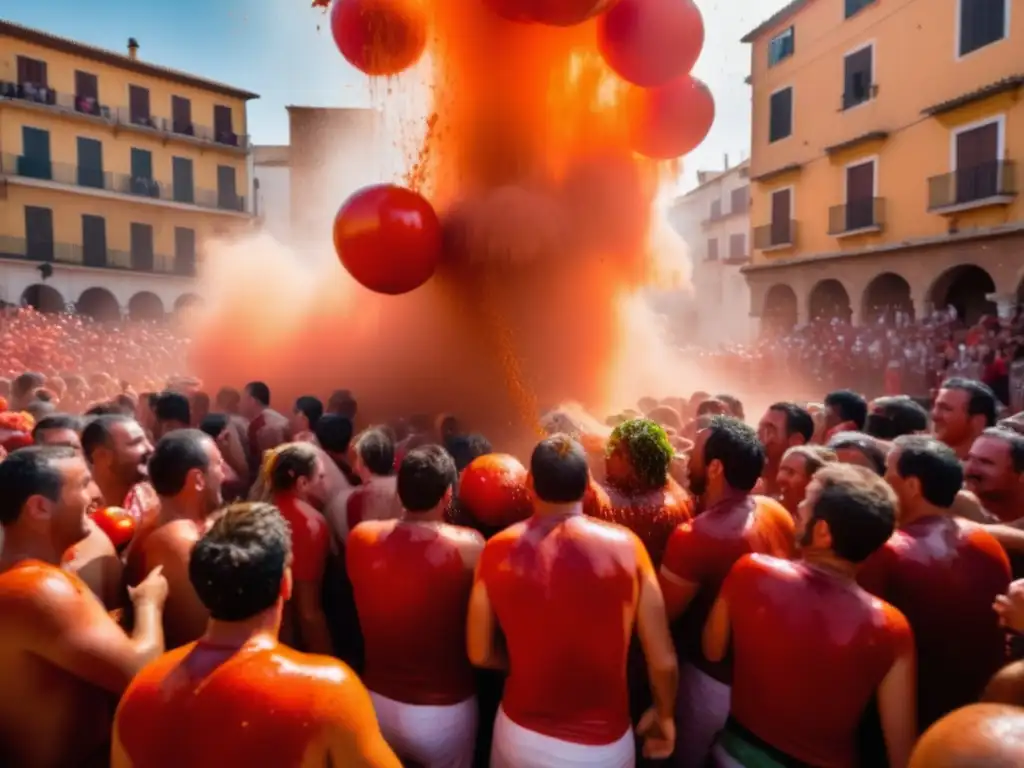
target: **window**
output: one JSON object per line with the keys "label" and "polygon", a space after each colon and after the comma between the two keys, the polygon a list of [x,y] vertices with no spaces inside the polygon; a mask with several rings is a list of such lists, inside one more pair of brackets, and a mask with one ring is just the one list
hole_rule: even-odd
{"label": "window", "polygon": [[846,55],[844,59],[844,78],[843,109],[848,109],[872,99],[874,89],[873,84],[873,45],[868,45],[852,53]]}
{"label": "window", "polygon": [[194,203],[193,163],[191,159],[179,157],[172,157],[173,190],[173,201],[184,203]]}
{"label": "window", "polygon": [[22,154],[18,159],[18,175],[33,178],[45,180],[52,179],[52,166],[50,150],[50,135],[48,131],[29,126],[22,126]]}
{"label": "window", "polygon": [[94,267],[107,267],[107,249],[105,220],[102,216],[82,215],[83,262],[85,266]]}
{"label": "window", "polygon": [[772,94],[770,101],[770,111],[769,142],[774,142],[788,137],[792,134],[793,112],[793,90],[791,86]]}
{"label": "window", "polygon": [[83,137],[77,137],[77,146],[78,163],[77,172],[77,182],[79,186],[101,189],[105,188],[103,167],[102,144],[99,140]]}
{"label": "window", "polygon": [[720,200],[715,200],[711,202],[710,211],[710,219],[713,220],[720,219],[722,216],[722,205]]}
{"label": "window", "polygon": [[75,70],[75,107],[77,111],[98,116],[101,112],[98,95],[98,77],[94,74]]}
{"label": "window", "polygon": [[17,68],[18,84],[22,86],[29,85],[38,88],[48,88],[47,63],[43,61],[24,56],[17,56]]}
{"label": "window", "polygon": [[850,18],[855,15],[866,6],[873,4],[876,0],[845,0],[845,18]]}
{"label": "window", "polygon": [[30,259],[40,261],[54,261],[54,244],[53,213],[50,208],[31,206],[25,206],[24,211],[25,218],[26,246],[25,256]]}
{"label": "window", "polygon": [[747,212],[749,205],[749,187],[744,186],[732,190],[730,197],[731,211],[734,215]]}
{"label": "window", "polygon": [[151,225],[132,222],[131,227],[131,267],[136,270],[143,271],[152,271],[154,264],[154,250],[153,229]]}
{"label": "window", "polygon": [[232,112],[230,107],[217,104],[214,108],[214,137],[217,142],[230,145],[237,145],[237,139],[233,129]]}
{"label": "window", "polygon": [[999,195],[1003,175],[1000,148],[1002,142],[1000,121],[996,120],[955,134],[955,147],[956,203],[971,202]]}
{"label": "window", "polygon": [[129,104],[130,120],[133,124],[151,126],[150,105],[150,94],[148,89],[141,86],[129,85]]}
{"label": "window", "polygon": [[719,258],[718,242],[717,238],[712,238],[707,241],[707,246],[706,261],[717,261]]}
{"label": "window", "polygon": [[768,48],[768,66],[771,67],[792,56],[795,52],[795,28],[792,26],[770,40]]}
{"label": "window", "polygon": [[964,56],[986,46],[1006,38],[1008,34],[1009,0],[958,0],[959,30],[958,51],[960,56]]}
{"label": "window", "polygon": [[845,231],[850,231],[868,228],[876,225],[874,210],[875,184],[875,160],[871,160],[847,167],[846,172],[846,210]]}
{"label": "window", "polygon": [[172,129],[175,133],[187,135],[194,135],[194,130],[191,115],[191,104],[190,99],[174,95],[172,98],[171,108],[172,114]]}
{"label": "window", "polygon": [[792,208],[792,189],[784,189],[772,192],[770,242],[771,246],[792,244],[791,222]]}
{"label": "window", "polygon": [[158,197],[159,189],[153,178],[152,154],[150,151],[133,147],[131,151],[131,169],[130,190],[132,194],[151,197]]}
{"label": "window", "polygon": [[730,235],[729,244],[729,258],[732,260],[741,260],[747,257],[746,248],[746,235],[742,233]]}
{"label": "window", "polygon": [[176,274],[191,276],[195,274],[196,258],[196,242],[195,231],[189,228],[175,227],[175,234],[174,270]]}
{"label": "window", "polygon": [[217,178],[218,180],[218,207],[227,210],[241,210],[241,201],[237,194],[236,179],[236,172],[234,167],[230,166],[218,166]]}

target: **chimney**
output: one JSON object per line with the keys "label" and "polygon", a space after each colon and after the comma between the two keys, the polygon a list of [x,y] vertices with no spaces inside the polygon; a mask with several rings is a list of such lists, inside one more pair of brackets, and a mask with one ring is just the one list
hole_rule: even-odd
{"label": "chimney", "polygon": [[724,153],[724,170],[728,171],[730,167],[729,161],[729,157],[728,153]]}
{"label": "chimney", "polygon": [[138,50],[140,46],[138,42],[135,38],[129,38],[128,43],[128,55],[131,60],[137,60]]}

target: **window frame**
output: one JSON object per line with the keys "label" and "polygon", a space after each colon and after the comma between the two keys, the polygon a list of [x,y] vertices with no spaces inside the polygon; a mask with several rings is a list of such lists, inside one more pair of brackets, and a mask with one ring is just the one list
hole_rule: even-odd
{"label": "window frame", "polygon": [[[768,144],[775,144],[793,136],[795,131],[795,88],[792,83],[778,88],[771,92],[768,99],[768,109],[769,113],[768,118]],[[789,132],[785,135],[774,138],[772,138],[772,104],[775,96],[787,90],[790,90],[790,105]]]}
{"label": "window frame", "polygon": [[[791,25],[769,39],[767,47],[767,67],[770,69],[795,56],[795,25]],[[787,35],[792,42],[788,53],[779,56],[779,58],[773,60],[773,51],[775,43],[783,38]]]}
{"label": "window frame", "polygon": [[1003,0],[1004,16],[1003,34],[1001,38],[982,45],[967,52],[962,52],[962,36],[964,0],[956,0],[954,26],[954,61],[958,62],[980,51],[988,50],[993,46],[1009,40],[1012,28],[1011,13],[1013,5],[1012,0]]}

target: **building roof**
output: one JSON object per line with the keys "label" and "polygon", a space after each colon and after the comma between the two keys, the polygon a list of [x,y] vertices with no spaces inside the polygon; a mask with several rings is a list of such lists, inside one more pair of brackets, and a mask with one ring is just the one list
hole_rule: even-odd
{"label": "building roof", "polygon": [[812,0],[794,0],[784,7],[742,38],[740,42],[747,43],[752,43],[764,33],[784,21],[798,12]]}
{"label": "building roof", "polygon": [[253,161],[256,166],[288,166],[290,159],[290,145],[258,145],[253,147]]}
{"label": "building roof", "polygon": [[954,98],[928,107],[921,111],[923,115],[936,116],[951,112],[961,107],[1004,93],[1014,91],[1024,86],[1024,74],[1018,74],[997,81],[973,90]]}
{"label": "building roof", "polygon": [[707,171],[698,170],[698,185],[676,198],[677,201],[690,197],[706,187],[727,177],[735,173],[742,174],[744,170],[748,170],[750,165],[750,159],[748,158],[740,162],[723,170]]}
{"label": "building roof", "polygon": [[121,69],[169,81],[234,98],[246,100],[260,98],[257,94],[242,90],[214,81],[205,79],[176,70],[144,62],[116,52],[82,43],[0,19],[0,36],[5,36],[71,55],[103,63]]}

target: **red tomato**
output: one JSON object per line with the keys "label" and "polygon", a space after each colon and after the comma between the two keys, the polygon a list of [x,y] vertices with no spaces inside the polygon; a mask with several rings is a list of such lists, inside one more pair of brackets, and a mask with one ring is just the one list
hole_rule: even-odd
{"label": "red tomato", "polygon": [[715,116],[715,103],[707,85],[688,74],[660,87],[647,89],[636,88],[631,92],[628,106],[629,112],[632,144],[635,151],[652,159],[666,160],[684,156],[700,145],[711,129]]}
{"label": "red tomato", "polygon": [[481,524],[491,528],[503,528],[525,519],[532,515],[532,502],[527,485],[527,469],[515,458],[506,454],[487,454],[476,459],[464,469],[460,479],[458,497],[460,507]]}
{"label": "red tomato", "polygon": [[92,513],[92,520],[110,539],[117,550],[121,550],[129,544],[135,533],[135,521],[127,511],[119,507],[104,507]]}
{"label": "red tomato", "polygon": [[357,282],[374,292],[391,295],[403,294],[418,288],[431,278],[440,259],[442,250],[442,234],[440,222],[431,204],[419,194],[399,186],[385,184],[363,188],[351,196],[340,209],[334,221],[333,236],[335,249],[342,264]]}
{"label": "red tomato", "polygon": [[428,18],[425,0],[335,0],[331,12],[331,30],[337,47],[347,61],[365,74],[373,76],[394,76],[413,66],[421,57],[426,47]]}
{"label": "red tomato", "polygon": [[486,4],[496,13],[507,20],[528,23],[539,23],[555,26],[573,26],[604,12],[618,3],[620,0],[485,0]]}
{"label": "red tomato", "polygon": [[705,31],[701,13],[692,0],[622,0],[598,20],[598,48],[609,67],[625,80],[639,86],[656,86],[663,85],[676,78],[690,73],[700,54],[705,40]]}

